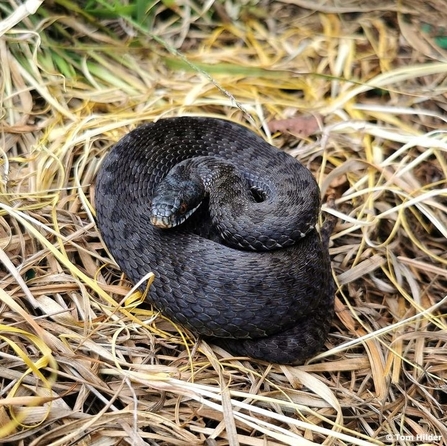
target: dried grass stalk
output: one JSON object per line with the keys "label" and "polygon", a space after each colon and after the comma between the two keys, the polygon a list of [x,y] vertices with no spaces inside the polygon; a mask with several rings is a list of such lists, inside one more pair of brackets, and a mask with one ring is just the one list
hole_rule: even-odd
{"label": "dried grass stalk", "polygon": [[[373,7],[362,2],[309,2],[302,0],[251,3],[245,6],[238,2],[135,2],[110,9],[105,2],[84,2],[83,6],[62,0],[36,8],[40,2],[25,2],[19,10],[12,0],[1,5],[0,46],[2,119],[0,230],[0,444],[55,445],[87,444],[184,445],[406,444],[412,441],[441,444],[446,437],[446,321],[447,153],[446,117],[447,65],[439,27],[446,13],[442,1],[398,3],[384,1]],[[144,304],[144,296],[124,278],[102,245],[95,226],[93,199],[94,177],[102,157],[127,130],[158,117],[201,113],[244,121],[264,132],[273,143],[288,150],[314,171],[324,194],[336,196],[337,210],[324,206],[323,211],[339,217],[332,239],[331,254],[337,285],[336,315],[326,351],[301,367],[286,367],[231,357],[227,352],[200,342]],[[300,135],[271,133],[278,125]]]}

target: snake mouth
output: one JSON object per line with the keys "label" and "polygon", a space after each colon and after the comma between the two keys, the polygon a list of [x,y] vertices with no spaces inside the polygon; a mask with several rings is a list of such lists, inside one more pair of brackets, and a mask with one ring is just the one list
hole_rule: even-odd
{"label": "snake mouth", "polygon": [[197,210],[201,203],[198,205],[184,213],[180,214],[171,210],[169,213],[165,213],[165,215],[153,214],[150,217],[151,224],[156,227],[163,229],[167,229],[175,227],[180,225],[183,223]]}
{"label": "snake mouth", "polygon": [[173,224],[173,223],[169,217],[151,216],[150,220],[152,225],[159,228],[166,229],[173,227],[176,224]]}
{"label": "snake mouth", "polygon": [[150,216],[150,220],[153,226],[163,229],[168,229],[180,225],[185,222],[188,217],[193,213],[195,209],[183,215],[178,215],[172,214],[168,216],[154,215]]}

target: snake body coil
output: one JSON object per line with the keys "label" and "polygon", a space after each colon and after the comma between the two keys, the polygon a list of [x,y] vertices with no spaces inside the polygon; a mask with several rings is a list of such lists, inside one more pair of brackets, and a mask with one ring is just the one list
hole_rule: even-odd
{"label": "snake body coil", "polygon": [[[220,119],[192,117],[167,118],[136,128],[120,140],[106,157],[98,174],[95,194],[98,226],[104,241],[123,272],[135,283],[150,271],[156,275],[147,297],[162,313],[186,327],[235,353],[278,363],[297,363],[317,353],[324,343],[332,320],[334,291],[326,236],[323,241],[315,226],[319,212],[319,189],[310,172],[295,159],[273,147],[243,126]],[[152,224],[156,219],[151,214],[154,193],[173,168],[182,162],[199,165],[210,174],[221,189],[208,191],[203,203],[184,223],[169,229],[160,229]],[[245,189],[241,193],[235,185],[236,180],[222,181],[219,162],[240,173]],[[158,220],[167,221],[163,214]],[[237,204],[228,203],[235,198]]]}

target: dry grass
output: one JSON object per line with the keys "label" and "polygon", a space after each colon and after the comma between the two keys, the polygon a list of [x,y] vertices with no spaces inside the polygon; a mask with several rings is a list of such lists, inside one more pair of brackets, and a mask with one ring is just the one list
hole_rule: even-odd
{"label": "dry grass", "polygon": [[[14,445],[207,445],[413,444],[446,444],[447,364],[446,304],[447,274],[447,129],[446,120],[447,64],[445,39],[435,25],[447,22],[444,1],[380,2],[331,2],[292,0],[271,2],[179,2],[170,10],[155,1],[146,21],[99,18],[74,9],[74,3],[59,1],[33,13],[24,9],[0,24],[1,124],[0,280],[0,443]],[[324,353],[301,367],[280,366],[237,358],[197,340],[144,305],[142,296],[135,292],[105,252],[94,223],[92,200],[95,174],[100,160],[117,140],[134,126],[160,117],[188,114],[224,115],[263,130],[274,144],[290,151],[313,170],[325,194],[336,194],[337,210],[323,209],[340,217],[330,246],[337,286],[336,318]],[[295,119],[290,121],[301,135],[270,134],[268,124],[277,119]],[[5,19],[16,4],[11,0],[0,5],[0,13]],[[307,116],[316,116],[317,130],[307,128]]]}

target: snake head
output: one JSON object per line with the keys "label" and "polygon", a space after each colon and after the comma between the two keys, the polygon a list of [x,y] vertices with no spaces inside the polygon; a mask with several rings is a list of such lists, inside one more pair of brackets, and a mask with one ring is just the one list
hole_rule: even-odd
{"label": "snake head", "polygon": [[199,177],[191,176],[186,174],[181,167],[175,166],[168,174],[156,187],[152,198],[150,220],[154,226],[165,229],[174,227],[180,225],[190,217],[200,205],[205,195],[205,190],[202,182]]}

